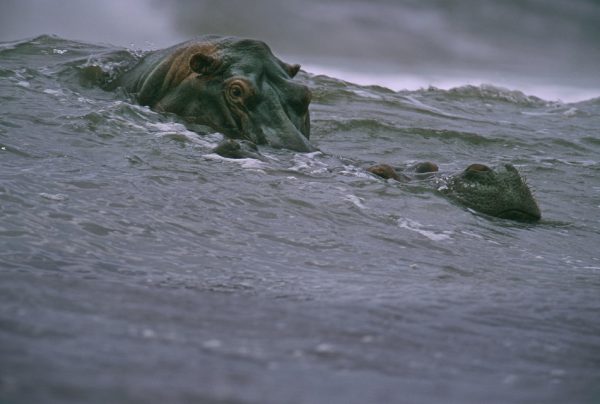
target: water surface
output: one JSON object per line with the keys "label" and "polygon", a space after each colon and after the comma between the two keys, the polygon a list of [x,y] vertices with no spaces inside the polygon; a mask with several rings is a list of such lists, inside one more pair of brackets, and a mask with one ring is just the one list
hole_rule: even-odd
{"label": "water surface", "polygon": [[[95,63],[114,73],[134,62],[139,54],[115,47],[45,36],[0,44],[0,395],[6,402],[123,402],[358,403],[371,402],[530,403],[597,402],[600,398],[600,256],[597,249],[600,238],[600,102],[597,98],[574,103],[546,100],[493,85],[400,91],[374,86],[363,86],[303,71],[298,79],[312,88],[312,141],[322,152],[303,154],[261,147],[269,161],[223,159],[210,151],[223,137],[217,133],[195,134],[179,118],[136,105],[123,91],[105,92],[79,79],[82,67]],[[539,224],[525,224],[479,215],[447,201],[424,182],[400,183],[373,178],[364,168],[382,161],[403,167],[424,160],[437,162],[445,174],[456,173],[472,163],[514,163],[535,190],[544,218]]]}

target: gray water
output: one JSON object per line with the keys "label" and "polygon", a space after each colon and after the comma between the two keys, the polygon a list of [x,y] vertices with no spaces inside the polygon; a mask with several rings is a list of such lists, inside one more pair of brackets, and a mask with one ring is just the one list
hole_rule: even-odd
{"label": "gray water", "polygon": [[[223,137],[219,133],[196,134],[175,116],[157,113],[137,105],[123,92],[105,92],[80,79],[81,67],[98,62],[112,73],[135,61],[140,52],[46,36],[0,43],[0,403],[60,402],[343,403],[407,402],[412,403],[594,403],[600,400],[600,165],[599,98],[570,103],[544,99],[492,85],[396,91],[376,86],[362,86],[307,71],[298,78],[313,90],[311,140],[322,152],[303,154],[261,147],[267,161],[223,159],[210,151]],[[364,171],[372,163],[386,162],[402,167],[424,160],[436,161],[445,174],[457,172],[474,162],[515,164],[534,189],[544,218],[538,224],[525,224],[487,217],[451,203],[424,182],[400,183],[378,179]],[[109,61],[105,53],[122,50]]]}

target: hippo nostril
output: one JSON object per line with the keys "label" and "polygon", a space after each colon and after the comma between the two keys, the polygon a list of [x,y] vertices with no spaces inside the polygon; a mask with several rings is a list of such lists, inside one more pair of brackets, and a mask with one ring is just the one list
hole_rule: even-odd
{"label": "hippo nostril", "polygon": [[419,174],[428,173],[438,172],[439,170],[438,166],[434,163],[430,162],[420,162],[414,168],[415,172]]}
{"label": "hippo nostril", "polygon": [[465,170],[465,172],[482,172],[491,171],[491,169],[487,166],[483,164],[476,163],[468,166]]}

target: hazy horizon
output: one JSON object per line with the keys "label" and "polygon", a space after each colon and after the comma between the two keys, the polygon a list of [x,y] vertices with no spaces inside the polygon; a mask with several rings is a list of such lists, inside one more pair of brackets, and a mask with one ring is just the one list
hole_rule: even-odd
{"label": "hazy horizon", "polygon": [[433,0],[426,3],[415,1],[332,1],[325,4],[310,0],[300,3],[263,0],[250,4],[242,1],[136,0],[125,2],[82,3],[72,0],[61,0],[50,3],[42,0],[6,0],[0,15],[0,41],[16,40],[43,34],[55,34],[66,39],[113,44],[138,49],[154,49],[168,46],[201,34],[211,33],[252,37],[266,41],[278,55],[289,58],[314,72],[332,75],[361,84],[379,84],[398,90],[432,85],[446,87],[464,84],[488,83],[570,100],[600,96],[600,79],[596,73],[600,60],[600,6],[591,0],[511,1]]}

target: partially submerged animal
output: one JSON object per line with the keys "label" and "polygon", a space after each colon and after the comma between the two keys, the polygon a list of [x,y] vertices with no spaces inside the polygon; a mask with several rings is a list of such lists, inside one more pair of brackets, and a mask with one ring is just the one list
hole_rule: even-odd
{"label": "partially submerged animal", "polygon": [[[138,64],[111,83],[110,87],[122,86],[137,99],[140,104],[150,106],[153,110],[175,113],[190,123],[204,125],[224,134],[227,138],[213,151],[226,157],[237,158],[249,157],[263,159],[255,145],[266,144],[276,148],[284,148],[301,152],[308,152],[316,150],[310,143],[310,120],[308,108],[312,94],[307,87],[293,80],[300,68],[298,64],[290,65],[278,59],[264,42],[233,37],[205,36],[164,50],[147,53]],[[525,221],[538,221],[541,217],[540,210],[526,182],[512,165],[507,164],[494,170],[482,164],[473,164],[459,174],[448,177],[436,177],[438,191],[464,206],[492,216]],[[410,180],[403,174],[398,174],[392,166],[378,165],[368,169],[375,175],[400,181]],[[415,173],[438,172],[434,163],[422,163],[415,168]]]}
{"label": "partially submerged animal", "polygon": [[222,133],[228,138],[245,140],[257,144],[267,144],[273,147],[308,152],[316,150],[309,142],[310,132],[310,120],[308,106],[311,100],[311,92],[307,87],[293,80],[301,66],[288,64],[275,57],[265,42],[232,37],[206,36],[198,39],[147,54],[138,65],[121,76],[112,86],[122,86],[135,97],[140,104],[150,106],[153,110],[175,113],[190,123],[204,125]]}
{"label": "partially submerged animal", "polygon": [[[459,204],[471,209],[491,216],[508,219],[527,222],[533,222],[541,219],[541,213],[538,205],[524,178],[512,164],[501,165],[493,169],[483,164],[472,164],[463,171],[455,175],[448,176],[432,175],[438,172],[438,167],[434,163],[426,162],[417,164],[414,168],[415,175],[431,174],[429,180],[432,180],[437,191]],[[410,178],[403,174],[398,173],[393,167],[385,164],[380,164],[366,169],[372,173],[383,178],[390,178],[400,181],[410,181]]]}

